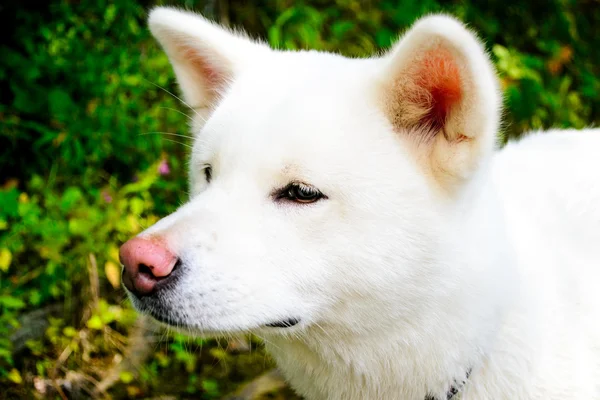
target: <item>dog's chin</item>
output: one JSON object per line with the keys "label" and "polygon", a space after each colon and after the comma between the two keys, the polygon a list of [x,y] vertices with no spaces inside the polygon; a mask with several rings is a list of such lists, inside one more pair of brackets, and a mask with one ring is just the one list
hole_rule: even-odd
{"label": "dog's chin", "polygon": [[235,332],[237,331],[230,331],[210,329],[200,326],[188,323],[175,318],[153,312],[144,311],[143,313],[149,316],[156,321],[162,326],[170,330],[189,336],[204,338],[215,338],[227,336],[238,333],[242,333],[243,331]]}
{"label": "dog's chin", "polygon": [[134,296],[130,295],[131,300],[136,310],[141,313],[149,316],[162,325],[170,329],[189,336],[202,337],[220,337],[229,336],[237,334],[249,334],[268,335],[294,331],[302,328],[303,323],[300,318],[294,317],[279,319],[275,318],[257,322],[246,322],[237,324],[230,321],[225,324],[220,324],[216,321],[209,325],[201,324],[192,322],[187,318],[183,318],[179,315],[164,308],[160,304],[154,302],[150,305]]}
{"label": "dog's chin", "polygon": [[229,326],[225,328],[204,327],[204,326],[192,324],[167,316],[149,312],[144,312],[163,326],[180,333],[190,336],[205,338],[209,338],[228,337],[233,335],[254,334],[262,336],[267,335],[280,334],[300,329],[299,325],[301,321],[296,318],[290,318],[270,323],[234,326]]}

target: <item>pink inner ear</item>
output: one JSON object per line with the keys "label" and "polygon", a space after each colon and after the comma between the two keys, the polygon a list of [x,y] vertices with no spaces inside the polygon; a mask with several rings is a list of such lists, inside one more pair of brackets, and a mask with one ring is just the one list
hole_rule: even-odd
{"label": "pink inner ear", "polygon": [[459,103],[462,97],[462,91],[461,78],[459,68],[451,53],[443,49],[429,50],[424,56],[417,71],[417,75],[416,84],[430,94],[430,99],[429,110],[422,119],[421,123],[431,126],[434,129],[441,129],[444,125],[453,107]]}
{"label": "pink inner ear", "polygon": [[219,70],[212,65],[208,59],[200,54],[197,49],[188,49],[190,48],[184,50],[184,58],[190,61],[196,71],[200,73],[206,84],[208,90],[215,90],[220,88],[225,82],[225,77]]}

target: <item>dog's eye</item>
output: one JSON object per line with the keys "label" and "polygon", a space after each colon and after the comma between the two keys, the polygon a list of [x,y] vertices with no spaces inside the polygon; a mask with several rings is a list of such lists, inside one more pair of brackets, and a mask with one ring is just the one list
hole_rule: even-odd
{"label": "dog's eye", "polygon": [[212,177],[212,168],[210,165],[206,165],[204,169],[205,178],[208,184],[211,181]]}
{"label": "dog's eye", "polygon": [[279,193],[278,198],[283,199],[294,201],[300,203],[312,203],[326,197],[319,190],[312,186],[306,184],[300,183],[291,183]]}

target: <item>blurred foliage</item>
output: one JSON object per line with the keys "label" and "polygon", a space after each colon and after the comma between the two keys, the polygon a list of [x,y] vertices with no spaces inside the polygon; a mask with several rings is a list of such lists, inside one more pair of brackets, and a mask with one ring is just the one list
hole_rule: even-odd
{"label": "blurred foliage", "polygon": [[[177,89],[166,57],[151,38],[145,26],[146,10],[157,2],[124,0],[55,0],[37,3],[5,2],[0,6],[0,289],[0,385],[9,389],[0,396],[25,398],[48,389],[42,382],[81,378],[88,383],[85,397],[95,394],[91,388],[106,378],[104,372],[121,361],[136,329],[136,317],[120,289],[120,270],[117,253],[119,244],[173,210],[186,199],[186,138],[161,133],[186,134],[188,111],[172,95]],[[504,138],[516,138],[522,131],[554,127],[583,127],[600,122],[600,55],[596,43],[600,33],[600,0],[550,0],[542,2],[419,0],[314,0],[196,1],[188,0],[173,4],[203,12],[214,19],[242,27],[278,48],[328,50],[352,56],[363,56],[384,50],[418,17],[431,12],[449,12],[467,22],[485,42],[499,72],[506,103]],[[150,394],[175,393],[180,397],[218,398],[271,365],[261,352],[247,353],[219,347],[229,343],[189,339],[167,333],[141,368],[120,371],[107,393],[116,398],[144,397]]]}

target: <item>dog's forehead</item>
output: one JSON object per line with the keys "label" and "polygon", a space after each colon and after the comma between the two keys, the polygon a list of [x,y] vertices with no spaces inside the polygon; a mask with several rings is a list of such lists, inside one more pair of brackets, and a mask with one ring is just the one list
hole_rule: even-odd
{"label": "dog's forehead", "polygon": [[356,97],[363,95],[369,76],[371,63],[366,60],[350,60],[337,55],[315,52],[296,52],[292,53],[274,53],[268,61],[255,63],[242,73],[232,86],[230,93],[224,106],[238,108],[251,107],[258,120],[267,114],[270,121],[274,116],[284,114],[289,118],[299,117],[310,114],[319,115],[349,107],[357,103]]}
{"label": "dog's forehead", "polygon": [[269,154],[274,154],[294,149],[295,154],[299,154],[300,149],[310,147],[314,149],[330,145],[329,141],[347,140],[372,112],[375,104],[370,84],[374,68],[373,60],[351,60],[331,54],[311,52],[278,53],[268,62],[257,63],[240,75],[225,94],[222,101],[206,124],[201,135],[206,141],[217,142],[219,147],[228,147],[248,152],[248,148],[269,149]]}

